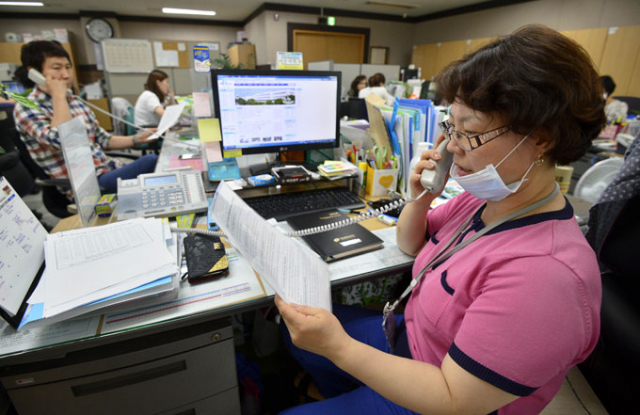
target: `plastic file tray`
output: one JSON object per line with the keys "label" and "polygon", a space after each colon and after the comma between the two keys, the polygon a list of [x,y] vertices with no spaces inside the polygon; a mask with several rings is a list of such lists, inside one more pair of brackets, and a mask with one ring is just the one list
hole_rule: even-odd
{"label": "plastic file tray", "polygon": [[227,158],[220,162],[208,163],[208,176],[210,181],[233,180],[241,178],[239,167],[235,158]]}

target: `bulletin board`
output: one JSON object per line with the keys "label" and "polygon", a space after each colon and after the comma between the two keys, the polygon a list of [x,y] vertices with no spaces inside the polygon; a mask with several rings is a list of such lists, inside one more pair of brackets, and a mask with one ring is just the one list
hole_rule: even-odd
{"label": "bulletin board", "polygon": [[166,68],[168,67],[175,68],[190,69],[189,46],[187,42],[173,41],[153,41],[153,48],[155,63],[155,67]]}

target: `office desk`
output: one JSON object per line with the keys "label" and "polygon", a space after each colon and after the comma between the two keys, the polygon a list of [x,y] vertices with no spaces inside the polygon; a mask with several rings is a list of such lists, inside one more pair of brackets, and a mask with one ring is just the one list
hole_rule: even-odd
{"label": "office desk", "polygon": [[[104,332],[99,329],[110,314],[78,319],[16,333],[9,328],[0,337],[0,350],[9,350],[7,345],[37,336],[44,338],[41,342],[0,356],[0,379],[21,415],[54,413],[77,414],[151,414],[201,413],[240,414],[232,333],[228,318],[233,314],[272,304],[273,289],[264,281],[262,295],[220,307],[156,320],[145,317],[145,310],[132,310],[138,317],[115,331]],[[368,279],[409,270],[414,259],[401,253],[395,244],[395,228],[387,228],[375,219],[363,224],[372,229],[386,242],[384,249],[329,264],[332,286],[337,287]],[[79,227],[79,218],[71,217],[60,222],[54,232]],[[96,225],[107,223],[113,219],[98,219]],[[235,277],[232,269],[230,281]]]}

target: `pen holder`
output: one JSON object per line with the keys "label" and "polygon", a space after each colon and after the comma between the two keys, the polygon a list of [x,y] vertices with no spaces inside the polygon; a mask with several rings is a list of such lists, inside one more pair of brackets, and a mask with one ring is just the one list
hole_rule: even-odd
{"label": "pen holder", "polygon": [[396,190],[397,186],[398,169],[374,169],[369,166],[367,167],[366,190],[366,194],[369,196],[388,196],[387,190]]}

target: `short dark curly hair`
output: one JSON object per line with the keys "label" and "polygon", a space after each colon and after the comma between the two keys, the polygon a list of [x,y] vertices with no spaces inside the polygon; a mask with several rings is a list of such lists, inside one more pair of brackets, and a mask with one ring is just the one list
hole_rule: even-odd
{"label": "short dark curly hair", "polygon": [[599,77],[588,54],[580,45],[556,31],[541,25],[528,25],[465,56],[460,60],[450,63],[436,78],[436,93],[447,102],[452,104],[456,97],[473,110],[504,116],[514,132],[521,134],[535,133],[549,140],[554,145],[545,155],[558,164],[568,164],[579,159],[586,151],[605,125],[603,90]]}

